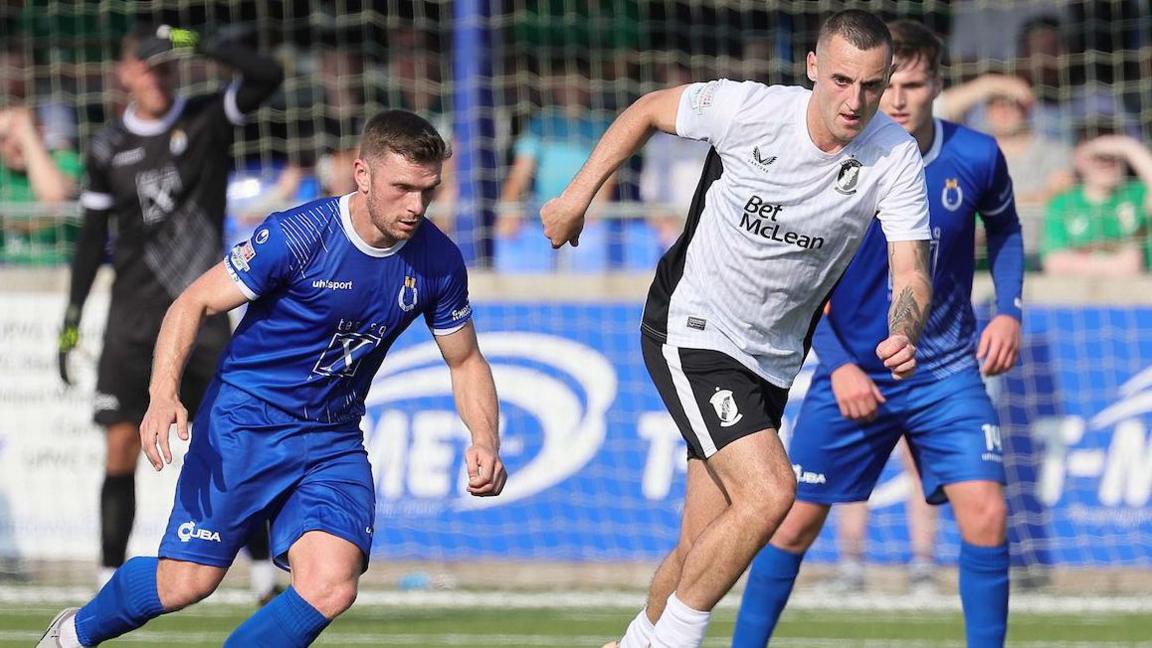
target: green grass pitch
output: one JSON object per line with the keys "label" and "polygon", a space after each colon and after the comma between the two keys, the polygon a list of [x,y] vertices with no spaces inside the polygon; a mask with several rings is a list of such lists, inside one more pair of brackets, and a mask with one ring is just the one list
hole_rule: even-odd
{"label": "green grass pitch", "polygon": [[[452,646],[474,648],[598,647],[622,631],[634,612],[626,609],[422,609],[357,606],[327,629],[316,646]],[[885,613],[850,611],[799,611],[786,611],[773,646],[822,648],[826,646],[923,647],[962,646],[962,622],[959,614],[915,612]],[[1010,621],[1009,646],[1073,648],[1152,646],[1152,618],[1137,614],[1054,615],[1014,613]],[[194,608],[155,620],[137,632],[102,646],[217,647],[253,608],[217,605]],[[33,646],[56,607],[0,606],[0,648]],[[705,646],[727,646],[735,613],[729,608],[716,613]]]}

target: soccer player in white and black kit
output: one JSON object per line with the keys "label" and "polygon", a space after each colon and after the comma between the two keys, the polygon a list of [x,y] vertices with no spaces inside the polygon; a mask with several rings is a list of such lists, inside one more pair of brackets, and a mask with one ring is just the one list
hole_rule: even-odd
{"label": "soccer player in white and black kit", "polygon": [[650,375],[689,446],[687,486],[680,541],[655,573],[646,609],[633,620],[620,647],[696,647],[703,641],[711,611],[770,537],[793,503],[796,487],[794,472],[776,433],[789,388],[802,363],[822,305],[852,257],[872,219],[878,216],[887,236],[894,289],[887,339],[877,341],[876,355],[895,376],[907,376],[915,369],[915,347],[932,297],[928,265],[928,210],[922,159],[915,141],[889,117],[875,114],[891,73],[892,39],[883,22],[865,11],[849,10],[832,15],[821,28],[816,49],[806,61],[813,90],[722,80],[683,86],[646,94],[620,115],[563,194],[542,208],[545,232],[554,246],[578,242],[585,211],[602,182],[657,129],[712,144],[683,235],[661,260],[645,306],[641,344]]}
{"label": "soccer player in white and black kit", "polygon": [[[235,127],[279,87],[284,74],[277,62],[235,42],[200,42],[195,31],[144,25],[124,39],[116,73],[132,100],[123,115],[94,134],[87,150],[86,177],[80,201],[84,209],[84,221],[73,261],[69,302],[60,339],[61,376],[68,383],[67,354],[77,344],[80,316],[112,231],[115,278],[98,373],[94,420],[107,429],[106,475],[101,493],[102,580],[123,563],[135,513],[134,475],[141,448],[138,428],[150,401],[148,390],[153,348],[166,310],[186,286],[217,262],[222,249],[227,185]],[[231,333],[226,315],[209,318],[201,332],[182,386],[182,396],[193,413],[210,381]],[[222,93],[184,98],[173,91],[175,57],[201,53],[232,67],[239,75]],[[267,540],[257,537],[252,557],[267,561]],[[275,574],[269,562],[260,568],[269,582],[253,585],[270,590]]]}

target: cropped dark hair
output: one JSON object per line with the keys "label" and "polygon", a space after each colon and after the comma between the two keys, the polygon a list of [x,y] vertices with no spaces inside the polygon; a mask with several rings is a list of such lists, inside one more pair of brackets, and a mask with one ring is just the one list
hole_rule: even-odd
{"label": "cropped dark hair", "polygon": [[881,19],[869,12],[855,9],[848,9],[833,14],[825,20],[820,29],[817,43],[825,43],[832,35],[838,35],[842,37],[859,50],[869,50],[882,45],[887,46],[890,52],[892,48],[892,37],[887,27]]}
{"label": "cropped dark hair", "polygon": [[888,24],[893,43],[893,57],[898,66],[910,65],[922,60],[928,72],[935,77],[939,75],[943,53],[943,43],[937,35],[922,24],[908,20],[900,20]]}
{"label": "cropped dark hair", "polygon": [[417,163],[441,162],[451,157],[452,151],[431,123],[416,114],[401,110],[386,110],[375,115],[369,119],[363,130],[360,146],[362,158],[377,158],[390,151],[399,155],[409,161]]}

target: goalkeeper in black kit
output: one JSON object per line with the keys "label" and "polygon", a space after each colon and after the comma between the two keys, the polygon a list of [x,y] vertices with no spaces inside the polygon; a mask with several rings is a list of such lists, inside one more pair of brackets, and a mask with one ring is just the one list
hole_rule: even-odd
{"label": "goalkeeper in black kit", "polygon": [[[90,138],[85,166],[86,176],[80,201],[84,210],[83,225],[73,258],[69,299],[59,343],[61,378],[69,385],[68,354],[78,343],[81,312],[111,239],[111,259],[115,272],[109,312],[98,369],[94,420],[107,431],[106,473],[101,492],[102,585],[124,561],[135,514],[135,472],[141,448],[139,426],[148,406],[153,347],[167,308],[194,279],[214,265],[222,255],[227,186],[235,129],[280,86],[284,73],[279,64],[241,44],[165,25],[137,28],[123,40],[115,75],[132,100],[121,117],[110,121]],[[195,412],[231,334],[226,314],[205,321],[181,385],[181,400]],[[185,98],[175,90],[175,63],[179,58],[204,55],[233,68],[236,77],[222,92]],[[253,588],[259,598],[272,595],[275,583],[266,534],[257,534],[248,547],[254,559]]]}

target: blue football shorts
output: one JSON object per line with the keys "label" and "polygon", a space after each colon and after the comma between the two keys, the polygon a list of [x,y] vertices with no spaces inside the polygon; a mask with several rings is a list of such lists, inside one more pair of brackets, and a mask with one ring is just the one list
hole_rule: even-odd
{"label": "blue football shorts", "polygon": [[251,533],[270,521],[272,557],[278,566],[288,570],[287,551],[306,531],[321,531],[344,539],[361,549],[366,570],[371,548],[375,507],[374,484],[360,429],[356,423],[330,424],[302,420],[218,379],[210,387],[195,421],[190,447],[180,475],[171,516],[159,550],[160,557],[228,568]]}
{"label": "blue football shorts", "polygon": [[906,383],[887,381],[879,385],[888,402],[880,405],[876,420],[861,424],[842,417],[832,391],[829,375],[821,370],[814,378],[799,414],[788,452],[798,479],[797,500],[825,504],[867,500],[900,436],[906,434],[911,452],[920,472],[925,499],[934,505],[946,502],[943,486],[966,481],[992,481],[1004,484],[1005,476],[998,418],[976,368],[936,380],[918,380]]}

